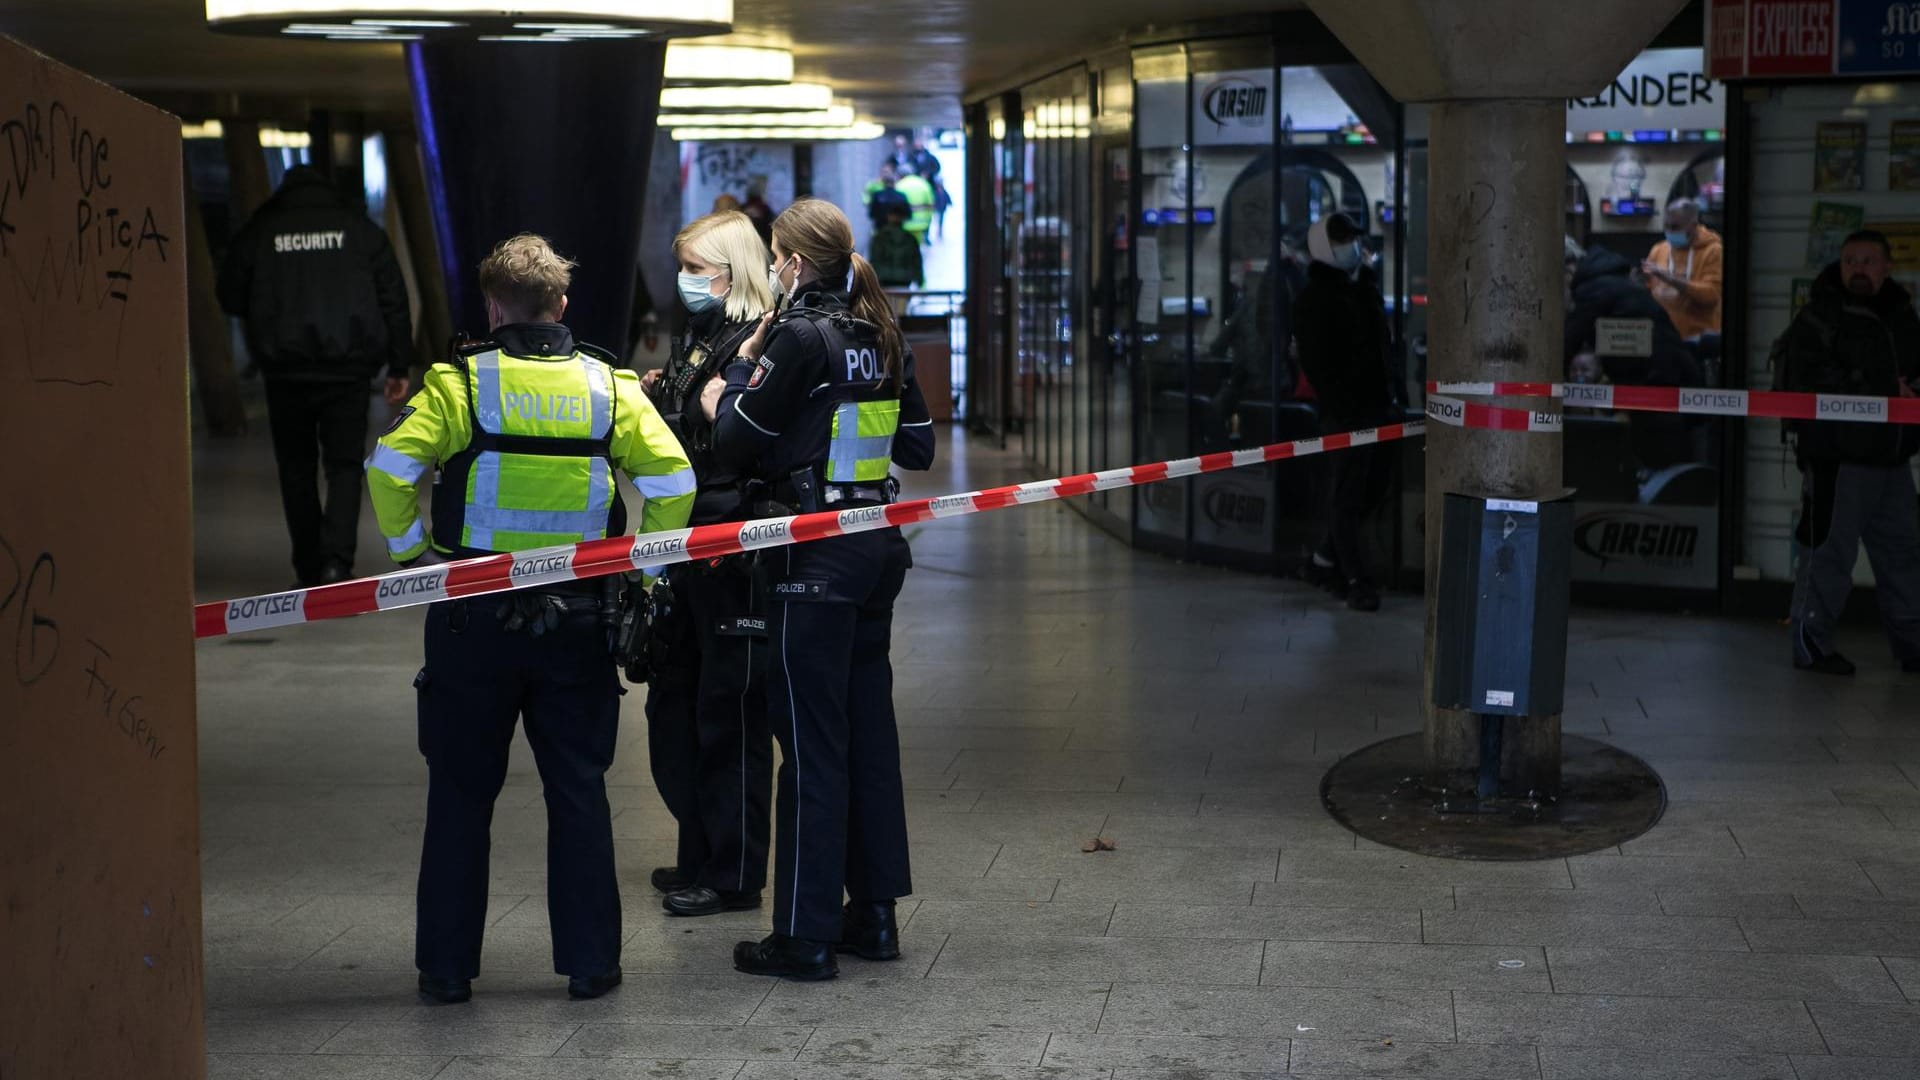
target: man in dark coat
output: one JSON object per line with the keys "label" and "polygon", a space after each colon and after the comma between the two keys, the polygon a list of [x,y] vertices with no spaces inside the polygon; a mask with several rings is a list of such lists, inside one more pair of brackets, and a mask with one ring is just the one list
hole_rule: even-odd
{"label": "man in dark coat", "polygon": [[[1291,327],[1300,367],[1317,393],[1323,434],[1382,426],[1395,420],[1396,411],[1387,362],[1389,340],[1384,301],[1368,262],[1361,226],[1338,212],[1314,224],[1307,239],[1312,260],[1305,284],[1293,302]],[[1328,535],[1309,563],[1308,576],[1346,597],[1350,609],[1377,612],[1381,602],[1364,540],[1363,524],[1385,495],[1391,476],[1391,459],[1376,445],[1367,445],[1332,453]]]}
{"label": "man in dark coat", "polygon": [[1647,320],[1651,329],[1651,354],[1645,357],[1600,356],[1600,363],[1610,381],[1626,385],[1697,386],[1701,380],[1698,360],[1678,334],[1668,314],[1646,287],[1632,278],[1634,264],[1617,253],[1595,247],[1578,261],[1572,279],[1572,308],[1564,323],[1565,354],[1568,360],[1596,348],[1598,319]]}
{"label": "man in dark coat", "polygon": [[[1795,423],[1803,482],[1802,512],[1796,538],[1802,544],[1792,612],[1795,667],[1827,674],[1852,675],[1856,667],[1834,648],[1830,637],[1847,599],[1860,546],[1864,542],[1874,574],[1879,608],[1894,653],[1906,672],[1920,672],[1920,518],[1909,460],[1920,447],[1920,432],[1911,426],[1869,422],[1818,421]],[[1828,266],[1815,280],[1809,301],[1786,332],[1784,360],[1787,387],[1805,393],[1911,398],[1920,375],[1920,322],[1908,290],[1890,279],[1890,247],[1884,235],[1867,229],[1847,237],[1838,263]]]}
{"label": "man in dark coat", "polygon": [[[223,310],[244,320],[249,354],[265,378],[269,418],[298,585],[307,586],[352,578],[368,427],[369,380],[385,368],[387,401],[396,404],[407,396],[412,321],[404,278],[386,234],[316,169],[300,166],[289,170],[279,190],[236,235],[219,277],[218,294]],[[322,508],[319,477],[324,470],[327,500]]]}

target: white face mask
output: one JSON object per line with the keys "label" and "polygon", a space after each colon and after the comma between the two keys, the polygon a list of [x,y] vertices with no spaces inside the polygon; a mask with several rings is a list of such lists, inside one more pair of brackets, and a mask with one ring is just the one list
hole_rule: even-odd
{"label": "white face mask", "polygon": [[788,260],[773,265],[769,270],[769,287],[776,301],[783,299],[787,295],[788,290],[782,279],[781,273],[786,261],[790,261],[795,257],[790,255]]}

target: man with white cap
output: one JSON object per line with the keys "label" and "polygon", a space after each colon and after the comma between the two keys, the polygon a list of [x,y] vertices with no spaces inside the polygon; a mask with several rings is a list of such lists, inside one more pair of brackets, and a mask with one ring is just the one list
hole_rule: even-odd
{"label": "man with white cap", "polygon": [[[1384,304],[1367,252],[1363,227],[1341,212],[1313,223],[1308,234],[1309,265],[1306,284],[1294,300],[1291,325],[1300,366],[1317,393],[1322,433],[1352,431],[1393,422],[1396,409],[1387,365],[1388,329]],[[1381,602],[1363,536],[1363,524],[1384,497],[1391,475],[1391,459],[1371,445],[1341,451],[1330,456],[1329,532],[1308,563],[1306,576],[1344,598],[1355,611],[1377,611]]]}

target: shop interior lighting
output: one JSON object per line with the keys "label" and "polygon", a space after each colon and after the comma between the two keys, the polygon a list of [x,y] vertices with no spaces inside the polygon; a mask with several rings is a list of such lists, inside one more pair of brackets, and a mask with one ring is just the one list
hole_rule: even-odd
{"label": "shop interior lighting", "polygon": [[259,143],[263,148],[286,149],[303,149],[311,146],[311,134],[305,131],[289,131],[276,128],[262,127],[259,131]]}
{"label": "shop interior lighting", "polygon": [[794,75],[793,56],[789,49],[767,46],[698,40],[672,43],[668,46],[665,63],[665,84],[670,87],[742,85],[778,85],[792,82]]}
{"label": "shop interior lighting", "polygon": [[832,88],[822,84],[806,83],[789,83],[775,86],[705,87],[667,87],[661,91],[660,107],[663,112],[815,112],[827,110],[833,106]]}
{"label": "shop interior lighting", "polygon": [[[258,134],[259,145],[264,148],[279,149],[294,149],[307,148],[312,144],[310,132],[295,130],[286,130],[274,127],[260,127]],[[224,125],[218,118],[198,123],[183,123],[181,128],[182,138],[190,140],[219,139],[225,136]]]}
{"label": "shop interior lighting", "polygon": [[809,127],[685,127],[671,129],[671,137],[677,141],[733,141],[756,140],[809,141],[870,141],[884,137],[886,128],[878,123],[865,122],[842,127],[813,128]]}
{"label": "shop interior lighting", "polygon": [[846,105],[838,105],[818,112],[682,114],[662,113],[656,122],[662,127],[792,127],[841,128],[853,126],[856,122],[855,109]]}
{"label": "shop interior lighting", "polygon": [[204,0],[207,25],[222,32],[380,40],[377,36],[397,31],[434,36],[514,37],[515,31],[533,29],[577,40],[591,36],[702,35],[725,33],[732,28],[734,0],[513,0],[508,4],[487,4],[464,0]]}

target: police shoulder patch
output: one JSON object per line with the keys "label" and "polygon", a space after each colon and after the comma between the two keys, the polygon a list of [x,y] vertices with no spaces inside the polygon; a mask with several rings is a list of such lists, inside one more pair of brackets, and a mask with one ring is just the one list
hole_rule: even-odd
{"label": "police shoulder patch", "polygon": [[757,388],[771,372],[775,365],[769,358],[762,356],[757,362],[748,382],[748,389]]}
{"label": "police shoulder patch", "polygon": [[380,436],[384,437],[392,433],[400,427],[417,409],[412,406],[404,406],[396,415]]}

